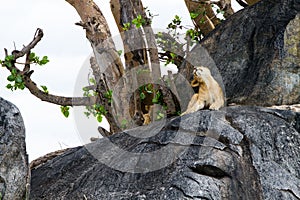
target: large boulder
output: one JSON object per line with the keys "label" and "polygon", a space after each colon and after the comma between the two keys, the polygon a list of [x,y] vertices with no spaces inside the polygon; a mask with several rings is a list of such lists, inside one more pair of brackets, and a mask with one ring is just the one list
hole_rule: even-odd
{"label": "large boulder", "polygon": [[29,185],[27,185],[29,177],[28,157],[26,153],[25,136],[25,129],[22,117],[19,111],[16,106],[0,97],[0,199],[7,200],[20,200],[24,199],[26,195],[26,191],[29,190]]}
{"label": "large boulder", "polygon": [[181,117],[174,118],[169,121],[156,122],[147,126],[137,128],[105,138],[100,139],[95,142],[82,147],[73,148],[41,165],[32,169],[31,192],[31,199],[189,199],[239,199],[243,200],[264,199],[274,200],[281,199],[300,199],[300,114],[290,111],[285,111],[256,107],[229,107],[218,111],[203,110]]}
{"label": "large boulder", "polygon": [[196,47],[190,56],[192,58],[190,62],[194,65],[204,64],[213,67],[214,65],[208,62],[203,58],[202,47],[204,47],[208,54],[213,60],[222,77],[225,86],[226,94],[229,103],[247,104],[264,106],[288,104],[296,104],[300,102],[300,35],[299,22],[300,0],[262,0],[256,4],[236,13],[219,26],[201,42],[201,46]]}

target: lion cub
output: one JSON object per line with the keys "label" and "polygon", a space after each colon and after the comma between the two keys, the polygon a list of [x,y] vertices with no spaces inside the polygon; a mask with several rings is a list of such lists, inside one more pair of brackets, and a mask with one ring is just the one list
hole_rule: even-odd
{"label": "lion cub", "polygon": [[199,67],[195,67],[193,80],[191,82],[191,86],[194,87],[199,86],[199,90],[198,93],[194,94],[191,99],[185,112],[180,115],[182,115],[194,112],[204,108],[208,108],[212,110],[217,110],[224,106],[224,97],[223,92],[221,88],[217,82],[212,76],[210,70],[206,67],[201,66]]}

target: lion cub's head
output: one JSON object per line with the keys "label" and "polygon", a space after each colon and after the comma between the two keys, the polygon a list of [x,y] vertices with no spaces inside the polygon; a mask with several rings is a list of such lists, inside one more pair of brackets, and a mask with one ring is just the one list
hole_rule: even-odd
{"label": "lion cub's head", "polygon": [[195,67],[193,72],[194,76],[192,81],[191,84],[192,87],[196,87],[200,85],[198,84],[204,83],[204,80],[209,77],[211,77],[211,73],[209,69],[207,67],[199,66],[197,67]]}
{"label": "lion cub's head", "polygon": [[194,76],[202,77],[206,77],[211,76],[211,72],[210,71],[207,67],[199,66],[197,67],[195,67],[194,72]]}

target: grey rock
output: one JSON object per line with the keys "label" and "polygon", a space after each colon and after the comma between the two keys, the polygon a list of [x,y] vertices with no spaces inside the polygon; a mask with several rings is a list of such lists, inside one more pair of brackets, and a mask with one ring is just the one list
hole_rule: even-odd
{"label": "grey rock", "polygon": [[[300,28],[299,10],[300,6],[300,2],[296,0],[264,0],[231,16],[230,18],[220,25],[201,42],[201,46],[196,47],[191,55],[193,65],[207,65],[214,71],[218,70],[220,74],[214,73],[219,82],[223,79],[227,98],[229,103],[247,104],[264,106],[288,104],[296,104],[300,102]],[[207,56],[203,52],[203,48],[207,51]],[[203,58],[211,55],[211,59]]]}
{"label": "grey rock", "polygon": [[[188,199],[241,199],[245,200],[262,199],[300,199],[300,135],[299,131],[300,113],[257,107],[248,107],[238,106],[225,108],[219,111],[212,111],[204,110],[166,121],[158,132],[157,127],[159,123],[155,123],[146,128],[150,138],[146,138],[142,127],[114,135],[109,138],[100,139],[95,142],[82,147],[73,148],[61,155],[32,170],[32,182],[31,199]],[[139,130],[143,136],[140,139],[137,135]]]}
{"label": "grey rock", "polygon": [[25,129],[22,117],[19,111],[16,106],[0,97],[0,193],[1,199],[8,200],[20,200],[25,198],[28,179],[29,177],[28,157],[26,153],[25,136]]}

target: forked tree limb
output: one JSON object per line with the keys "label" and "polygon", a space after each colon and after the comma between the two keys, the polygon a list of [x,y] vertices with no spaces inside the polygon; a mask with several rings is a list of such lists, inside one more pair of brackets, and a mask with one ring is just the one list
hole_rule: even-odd
{"label": "forked tree limb", "polygon": [[[11,62],[11,66],[6,66],[7,69],[11,72],[14,70],[22,77],[26,88],[35,96],[40,99],[40,100],[59,105],[64,106],[75,106],[92,105],[96,102],[96,98],[94,97],[67,97],[54,95],[46,93],[38,88],[36,84],[31,78],[31,76],[33,72],[33,70],[30,71],[30,61],[29,56],[31,51],[38,43],[42,38],[44,34],[43,33],[42,29],[37,29],[37,30],[32,41],[26,46],[24,46],[22,50],[16,50],[12,51],[13,59]],[[26,62],[25,62],[23,70],[20,70],[16,65],[16,60],[26,55]],[[7,56],[7,51],[5,48],[5,53]]]}

